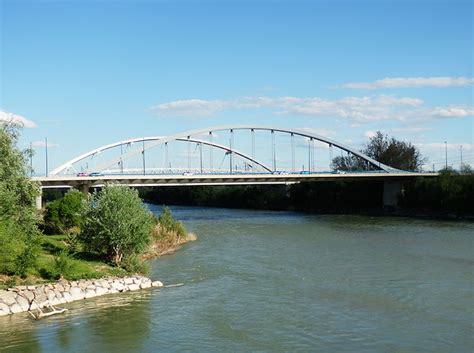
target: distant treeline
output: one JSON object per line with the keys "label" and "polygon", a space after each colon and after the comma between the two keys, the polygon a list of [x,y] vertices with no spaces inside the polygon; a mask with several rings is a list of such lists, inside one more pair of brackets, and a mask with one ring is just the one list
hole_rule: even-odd
{"label": "distant treeline", "polygon": [[[383,205],[383,181],[369,181],[360,181],[308,182],[290,185],[228,186],[158,187],[140,189],[140,194],[146,201],[157,204],[219,207],[230,208],[281,210],[290,210],[323,213],[387,213]],[[410,215],[439,215],[474,216],[474,174],[464,175],[449,172],[441,174],[438,178],[417,178],[416,180],[404,182],[398,208],[395,212]]]}

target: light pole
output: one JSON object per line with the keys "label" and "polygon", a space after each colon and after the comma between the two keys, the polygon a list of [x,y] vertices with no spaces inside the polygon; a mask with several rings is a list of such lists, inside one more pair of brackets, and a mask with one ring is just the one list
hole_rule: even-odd
{"label": "light pole", "polygon": [[460,145],[460,169],[462,169],[463,165],[463,157],[462,153],[463,147],[464,146]]}
{"label": "light pole", "polygon": [[45,137],[45,166],[46,174],[47,178],[49,176],[48,163],[48,146],[47,137]]}
{"label": "light pole", "polygon": [[445,146],[445,166],[446,172],[448,168],[447,155],[447,141],[444,142]]}
{"label": "light pole", "polygon": [[33,175],[33,153],[32,142],[30,142],[29,154],[30,160],[30,177],[34,176]]}

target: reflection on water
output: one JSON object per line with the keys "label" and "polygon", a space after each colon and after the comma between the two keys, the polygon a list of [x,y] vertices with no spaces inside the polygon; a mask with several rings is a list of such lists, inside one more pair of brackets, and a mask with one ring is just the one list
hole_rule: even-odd
{"label": "reflection on water", "polygon": [[66,305],[70,309],[67,313],[35,322],[23,314],[0,319],[0,352],[103,352],[262,351],[275,352],[298,351],[373,352],[473,352],[474,296],[473,273],[474,261],[472,236],[474,227],[473,223],[462,223],[350,216],[313,216],[283,212],[266,212],[195,208],[175,208],[173,213],[198,235],[198,241],[188,244],[180,252],[153,261],[151,276],[168,284],[184,282],[184,286],[101,297]]}

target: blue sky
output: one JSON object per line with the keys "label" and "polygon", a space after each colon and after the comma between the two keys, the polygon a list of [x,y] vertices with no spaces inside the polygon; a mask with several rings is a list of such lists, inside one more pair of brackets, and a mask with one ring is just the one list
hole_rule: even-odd
{"label": "blue sky", "polygon": [[15,119],[25,122],[20,145],[25,146],[32,142],[37,146],[35,168],[38,173],[44,172],[42,141],[45,136],[54,147],[50,148],[50,165],[54,166],[101,145],[133,137],[174,134],[189,129],[216,125],[249,123],[308,129],[358,148],[375,131],[380,130],[392,136],[415,143],[429,159],[428,165],[444,162],[444,141],[448,142],[449,162],[458,167],[460,144],[463,148],[465,162],[474,164],[473,119],[473,1],[328,1],[59,1],[43,1],[1,0],[0,119]]}

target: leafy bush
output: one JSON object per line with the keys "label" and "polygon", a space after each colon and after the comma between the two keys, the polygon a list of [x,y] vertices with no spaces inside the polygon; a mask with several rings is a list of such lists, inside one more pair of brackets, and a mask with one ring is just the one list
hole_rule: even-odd
{"label": "leafy bush", "polygon": [[146,274],[148,273],[150,269],[149,264],[140,259],[139,255],[133,254],[128,256],[127,256],[122,260],[122,264],[121,265],[127,272],[131,273],[135,273]]}
{"label": "leafy bush", "polygon": [[66,193],[63,198],[51,202],[47,204],[44,216],[44,220],[45,232],[48,234],[55,234],[68,233],[71,228],[76,228],[82,226],[82,210],[83,210],[86,198],[85,194],[77,190],[73,189]]}
{"label": "leafy bush", "polygon": [[163,207],[162,211],[158,219],[158,222],[163,233],[174,233],[180,238],[185,237],[187,233],[182,223],[174,218],[169,208],[167,207]]}
{"label": "leafy bush", "polygon": [[55,276],[56,278],[65,277],[71,270],[73,266],[72,260],[69,257],[67,251],[61,251],[58,255],[54,257],[54,270]]}
{"label": "leafy bush", "polygon": [[28,269],[36,266],[37,255],[39,251],[39,244],[35,241],[30,241],[26,243],[26,244],[21,253],[15,258],[14,265],[14,273],[22,278],[26,277]]}
{"label": "leafy bush", "polygon": [[0,273],[11,274],[15,272],[15,262],[16,258],[20,255],[24,246],[23,236],[24,236],[19,226],[10,220],[0,221]]}
{"label": "leafy bush", "polygon": [[102,190],[93,194],[88,201],[84,212],[85,220],[79,237],[89,250],[95,252],[100,256],[111,261],[116,265],[120,265],[123,259],[133,255],[138,254],[144,250],[149,243],[152,224],[152,220],[151,213],[145,209],[137,191],[128,187],[119,185],[110,184],[105,186]]}

